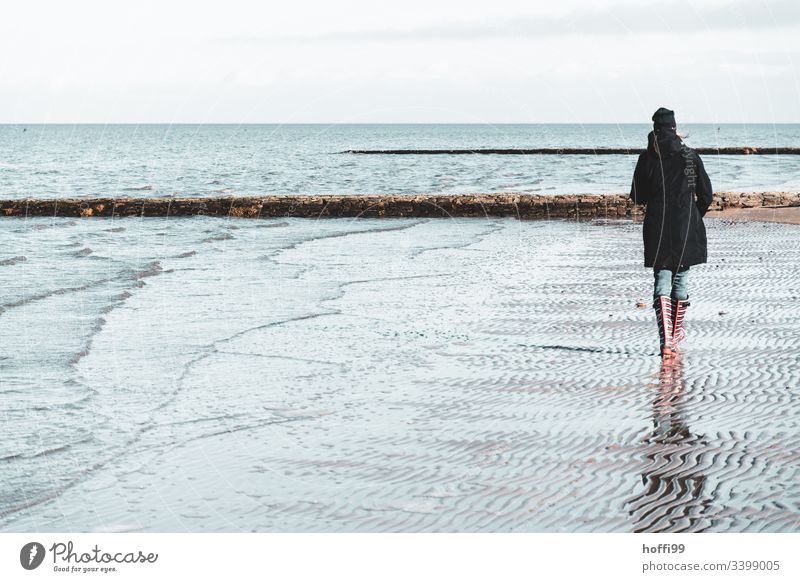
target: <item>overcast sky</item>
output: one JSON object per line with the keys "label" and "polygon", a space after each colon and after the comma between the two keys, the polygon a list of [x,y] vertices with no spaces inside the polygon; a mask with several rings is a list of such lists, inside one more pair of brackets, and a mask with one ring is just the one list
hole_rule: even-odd
{"label": "overcast sky", "polygon": [[800,4],[797,0],[619,1],[405,0],[396,3],[375,0],[193,1],[23,1],[5,4],[0,21],[0,122],[72,123],[77,122],[311,122],[334,123],[361,122],[647,122],[657,106],[674,108],[678,122],[799,122],[800,84]]}

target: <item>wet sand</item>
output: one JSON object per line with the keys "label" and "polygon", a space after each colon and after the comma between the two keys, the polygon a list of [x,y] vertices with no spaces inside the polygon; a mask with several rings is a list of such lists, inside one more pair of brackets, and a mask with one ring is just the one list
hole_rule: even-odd
{"label": "wet sand", "polygon": [[743,221],[756,221],[773,222],[800,225],[800,207],[793,207],[783,206],[781,207],[730,208],[719,211],[710,211],[707,217]]}
{"label": "wet sand", "polygon": [[0,443],[0,531],[631,531],[800,532],[800,401],[797,397],[800,278],[800,226],[708,218],[709,264],[691,269],[684,354],[674,366],[661,369],[653,309],[635,307],[649,298],[652,276],[641,264],[641,226],[631,221],[519,221],[508,218],[309,220],[292,218],[247,221],[198,217],[182,219],[0,219],[0,336],[15,339],[0,355],[4,439]]}

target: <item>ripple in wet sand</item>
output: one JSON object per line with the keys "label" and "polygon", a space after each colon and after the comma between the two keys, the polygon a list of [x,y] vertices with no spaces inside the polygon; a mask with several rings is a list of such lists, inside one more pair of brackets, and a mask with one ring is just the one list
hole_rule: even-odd
{"label": "ripple in wet sand", "polygon": [[[33,364],[37,326],[8,330],[32,347],[5,356],[0,390],[15,404],[4,424],[8,437],[0,448],[0,529],[7,531],[522,531],[777,532],[800,531],[800,405],[797,401],[800,257],[797,225],[708,221],[710,264],[691,269],[684,354],[671,365],[661,367],[653,310],[635,307],[650,296],[652,275],[641,266],[641,227],[626,221],[597,224],[562,221],[531,223],[503,219],[310,221],[288,219],[269,229],[245,223],[222,245],[196,245],[198,229],[188,221],[169,224],[169,248],[147,234],[166,227],[138,221],[92,248],[127,264],[120,272],[58,289],[30,288],[23,299],[5,302],[0,324],[24,326],[20,311],[51,300],[87,305],[107,286],[115,291],[83,323],[91,349],[60,367]],[[4,271],[41,268],[25,243],[28,260]],[[24,436],[48,422],[32,446]],[[68,256],[58,270],[86,264]],[[51,330],[68,325],[55,310]],[[44,235],[34,228],[16,237]],[[36,243],[59,245],[57,236]]]}

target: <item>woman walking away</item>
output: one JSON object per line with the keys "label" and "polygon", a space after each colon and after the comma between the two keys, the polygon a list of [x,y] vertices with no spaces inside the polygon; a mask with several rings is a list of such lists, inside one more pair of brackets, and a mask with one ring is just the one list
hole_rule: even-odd
{"label": "woman walking away", "polygon": [[683,143],[676,129],[674,112],[661,107],[653,115],[654,130],[648,134],[647,150],[639,156],[633,177],[630,195],[634,203],[646,205],[643,229],[645,267],[652,267],[654,272],[654,305],[658,326],[662,359],[671,357],[684,337],[683,320],[689,301],[687,278],[689,266],[707,262],[707,244],[705,227],[702,219],[712,202],[712,186],[699,155]]}

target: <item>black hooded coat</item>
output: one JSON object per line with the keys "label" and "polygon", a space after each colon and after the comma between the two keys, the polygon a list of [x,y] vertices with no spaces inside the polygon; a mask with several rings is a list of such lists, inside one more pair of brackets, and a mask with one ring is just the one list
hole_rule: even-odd
{"label": "black hooded coat", "polygon": [[673,130],[661,129],[649,133],[647,151],[640,154],[634,173],[630,195],[635,204],[646,204],[643,230],[645,267],[666,268],[676,271],[680,268],[707,262],[707,243],[705,226],[702,219],[712,202],[712,186],[699,155],[683,143]]}

